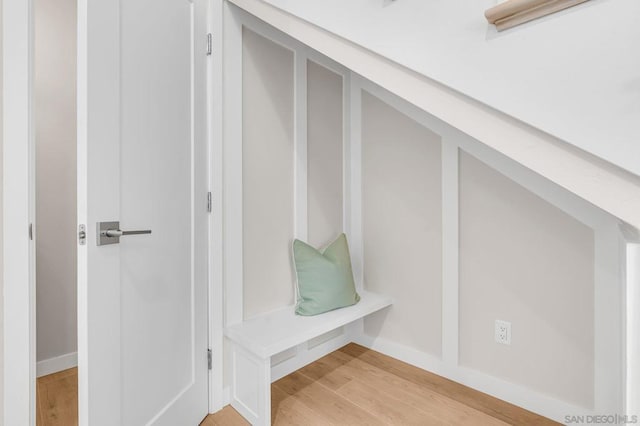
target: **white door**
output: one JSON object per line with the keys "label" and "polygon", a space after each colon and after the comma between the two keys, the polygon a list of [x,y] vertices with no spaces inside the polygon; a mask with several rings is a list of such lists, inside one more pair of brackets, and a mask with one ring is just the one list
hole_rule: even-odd
{"label": "white door", "polygon": [[[79,246],[79,412],[81,426],[149,425],[197,426],[208,412],[207,321],[207,180],[206,103],[206,0],[80,0],[78,14],[79,27],[78,92],[78,212],[79,224],[86,225],[86,244]],[[151,234],[123,235],[117,244],[98,245],[98,222],[118,222],[121,231],[152,230]],[[118,226],[111,224],[111,236],[117,233]]]}

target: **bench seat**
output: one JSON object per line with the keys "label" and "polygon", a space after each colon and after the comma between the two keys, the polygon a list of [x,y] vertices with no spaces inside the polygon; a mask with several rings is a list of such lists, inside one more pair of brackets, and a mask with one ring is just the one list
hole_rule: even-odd
{"label": "bench seat", "polygon": [[373,293],[360,291],[361,300],[355,305],[313,316],[300,316],[295,314],[293,305],[288,307],[257,316],[237,324],[226,327],[225,335],[232,343],[232,388],[231,405],[254,425],[269,425],[271,421],[270,389],[271,381],[271,357],[319,336],[363,318],[392,304],[391,298]]}
{"label": "bench seat", "polygon": [[264,314],[226,328],[225,335],[232,341],[261,358],[267,358],[326,333],[357,320],[386,307],[391,305],[392,301],[387,297],[367,292],[360,292],[361,300],[355,305],[313,316],[300,316],[295,314],[294,310],[291,306]]}

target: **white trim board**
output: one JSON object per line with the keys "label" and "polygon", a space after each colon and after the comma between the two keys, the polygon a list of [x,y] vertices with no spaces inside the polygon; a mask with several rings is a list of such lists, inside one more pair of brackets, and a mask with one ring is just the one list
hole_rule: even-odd
{"label": "white trim board", "polygon": [[52,358],[47,359],[37,362],[37,378],[44,376],[66,370],[72,368],[77,367],[77,352],[73,352]]}
{"label": "white trim board", "polygon": [[224,10],[223,63],[223,133],[222,138],[223,168],[218,172],[222,173],[222,215],[224,219],[223,239],[224,249],[223,280],[226,309],[224,322],[226,326],[241,322],[243,318],[243,214],[243,173],[242,164],[243,160],[242,149],[243,132],[242,125],[242,69],[243,65],[242,50],[242,27],[235,9],[226,1],[223,6]]}
{"label": "white trim board", "polygon": [[627,313],[626,334],[626,357],[625,361],[626,367],[626,413],[630,415],[640,415],[640,336],[638,332],[640,329],[640,240],[636,236],[632,237],[627,237],[624,242],[626,255],[627,304],[626,309]]}
{"label": "white trim board", "polygon": [[223,26],[224,4],[223,0],[210,0],[208,14],[208,30],[212,35],[212,53],[207,60],[207,94],[208,112],[207,116],[209,157],[209,189],[211,193],[211,208],[212,212],[209,216],[209,288],[208,301],[209,321],[209,347],[212,352],[212,368],[209,372],[209,413],[216,412],[228,404],[229,397],[225,395],[223,375],[224,367],[224,338],[223,334],[225,302],[224,289],[223,258],[224,249],[223,238],[223,215],[218,213],[223,211],[223,124]]}
{"label": "white trim board", "polygon": [[550,418],[562,423],[566,414],[577,415],[600,414],[600,412],[569,404],[523,387],[478,371],[459,366],[452,366],[436,357],[385,339],[362,335],[354,339],[355,343],[376,351],[427,371],[441,376],[490,395],[510,403]]}

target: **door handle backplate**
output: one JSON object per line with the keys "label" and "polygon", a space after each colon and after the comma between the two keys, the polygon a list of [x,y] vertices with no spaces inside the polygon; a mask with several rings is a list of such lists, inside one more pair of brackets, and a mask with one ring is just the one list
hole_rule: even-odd
{"label": "door handle backplate", "polygon": [[119,244],[121,236],[134,235],[151,234],[152,230],[144,230],[124,231],[120,230],[120,226],[118,221],[114,221],[110,222],[98,222],[96,227],[97,233],[97,244],[98,246],[114,244]]}

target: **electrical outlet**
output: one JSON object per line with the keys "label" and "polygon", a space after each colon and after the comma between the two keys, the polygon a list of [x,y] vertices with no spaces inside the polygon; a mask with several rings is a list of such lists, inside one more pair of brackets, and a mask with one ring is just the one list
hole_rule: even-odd
{"label": "electrical outlet", "polygon": [[495,341],[502,344],[509,345],[511,344],[511,323],[506,321],[496,320],[495,323]]}

